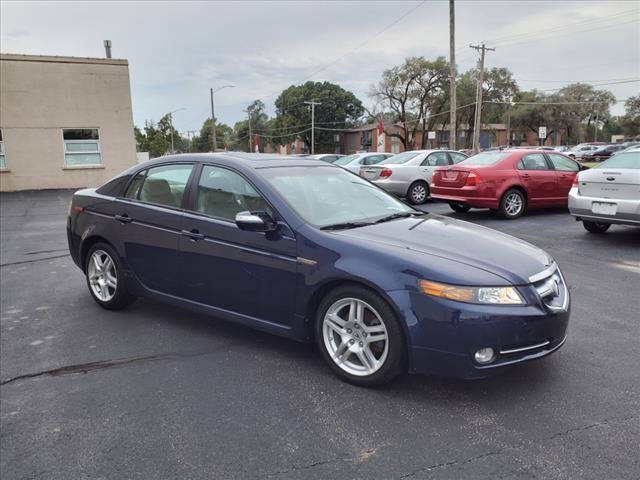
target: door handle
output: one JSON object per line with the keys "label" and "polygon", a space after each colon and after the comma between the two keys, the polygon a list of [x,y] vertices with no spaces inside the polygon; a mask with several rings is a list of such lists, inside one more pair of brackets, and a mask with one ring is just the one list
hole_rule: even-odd
{"label": "door handle", "polygon": [[521,175],[523,176],[521,177],[528,178],[531,176],[529,174],[525,173]]}
{"label": "door handle", "polygon": [[117,220],[124,224],[129,223],[133,221],[133,219],[126,214],[120,215],[117,214],[113,217]]}
{"label": "door handle", "polygon": [[193,229],[191,230],[183,230],[182,229],[181,234],[188,237],[192,240],[195,241],[200,240],[205,238],[205,235],[200,233],[197,229]]}

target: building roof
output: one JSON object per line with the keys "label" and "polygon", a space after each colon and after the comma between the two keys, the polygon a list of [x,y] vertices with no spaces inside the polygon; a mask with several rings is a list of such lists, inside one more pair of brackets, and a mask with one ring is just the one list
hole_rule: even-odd
{"label": "building roof", "polygon": [[45,62],[56,63],[94,64],[111,65],[128,66],[128,59],[99,58],[83,57],[56,56],[36,55],[13,54],[9,53],[0,53],[0,60],[5,61]]}

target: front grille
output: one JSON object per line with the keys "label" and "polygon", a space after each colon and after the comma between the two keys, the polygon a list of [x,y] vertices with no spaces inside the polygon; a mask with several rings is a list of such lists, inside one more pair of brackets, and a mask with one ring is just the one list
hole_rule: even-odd
{"label": "front grille", "polygon": [[556,264],[551,268],[546,270],[544,276],[538,275],[531,278],[536,280],[532,283],[543,303],[550,309],[556,311],[566,309],[568,301],[568,293],[565,281]]}

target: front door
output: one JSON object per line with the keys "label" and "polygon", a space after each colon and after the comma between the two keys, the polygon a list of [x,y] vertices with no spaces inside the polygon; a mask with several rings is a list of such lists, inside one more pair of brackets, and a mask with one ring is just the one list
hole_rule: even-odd
{"label": "front door", "polygon": [[[297,270],[296,255],[296,242],[291,231],[268,203],[248,181],[238,173],[228,168],[210,165],[203,165],[194,184],[190,207],[192,211],[185,214],[184,233],[179,239],[185,281],[181,295],[191,300],[231,312],[278,324],[293,325],[295,290]],[[266,211],[280,222],[277,232],[262,233],[240,230],[235,223],[235,215],[242,211]]]}
{"label": "front door", "polygon": [[528,198],[528,203],[532,205],[546,205],[551,204],[557,201],[558,193],[558,184],[555,171],[551,169],[543,154],[538,153],[534,154],[527,154],[518,162],[517,167],[518,174],[523,186],[526,190]]}
{"label": "front door", "polygon": [[118,236],[122,242],[122,246],[128,266],[143,285],[153,291],[175,295],[179,288],[179,259],[178,244],[182,228],[183,214],[181,208],[186,187],[194,164],[170,164],[151,168],[138,174],[130,184],[124,197],[116,199],[114,203],[115,220],[119,225],[121,232]]}
{"label": "front door", "polygon": [[568,201],[568,195],[574,180],[579,170],[578,164],[574,161],[567,158],[562,155],[549,153],[547,155],[549,158],[555,171],[558,184],[558,198],[555,200],[560,204],[566,205]]}

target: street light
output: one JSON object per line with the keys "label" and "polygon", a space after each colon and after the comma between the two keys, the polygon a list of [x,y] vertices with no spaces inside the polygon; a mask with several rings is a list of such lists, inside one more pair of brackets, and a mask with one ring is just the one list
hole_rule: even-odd
{"label": "street light", "polygon": [[183,107],[176,110],[172,111],[168,113],[169,117],[171,134],[171,153],[173,154],[175,153],[174,144],[174,140],[172,118],[172,114],[185,109],[187,108]]}
{"label": "street light", "polygon": [[236,85],[224,85],[214,88],[210,88],[211,105],[212,125],[212,151],[214,154],[217,148],[216,135],[216,124],[214,110],[214,93],[221,90],[225,88],[234,88]]}

